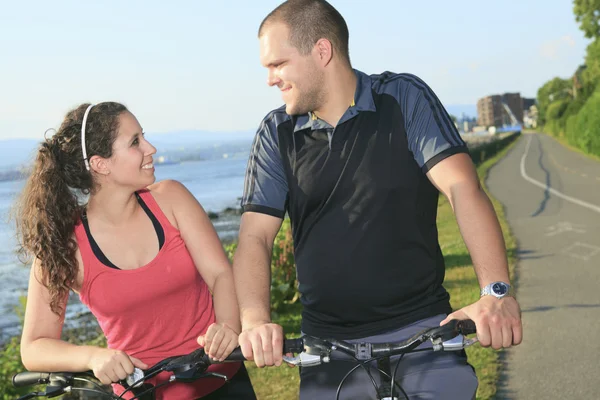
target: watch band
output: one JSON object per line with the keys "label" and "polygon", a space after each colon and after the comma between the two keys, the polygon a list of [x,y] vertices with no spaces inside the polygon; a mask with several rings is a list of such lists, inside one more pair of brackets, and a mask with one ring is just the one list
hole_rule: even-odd
{"label": "watch band", "polygon": [[[489,295],[493,296],[497,298],[511,297],[515,297],[515,291],[512,285],[509,284],[504,282],[498,281],[496,282],[492,282],[489,284],[483,287],[480,292],[480,297],[484,296]],[[505,294],[500,295],[493,292],[492,287],[497,284],[501,284],[507,287],[508,288]]]}

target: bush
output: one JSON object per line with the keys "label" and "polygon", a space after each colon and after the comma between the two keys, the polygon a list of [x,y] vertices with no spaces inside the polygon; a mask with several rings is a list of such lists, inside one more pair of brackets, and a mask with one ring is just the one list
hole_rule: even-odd
{"label": "bush", "polygon": [[578,114],[572,141],[574,145],[588,153],[600,156],[600,111],[600,88],[589,98]]}
{"label": "bush", "polygon": [[570,118],[577,115],[580,110],[582,109],[586,102],[586,98],[580,96],[575,99],[569,102],[567,106],[559,119],[559,123],[561,135],[566,137],[568,136],[567,129],[567,123]]}
{"label": "bush", "polygon": [[563,136],[564,134],[565,122],[563,118],[570,104],[569,100],[565,99],[562,99],[557,101],[552,102],[548,107],[546,114],[546,123],[544,127],[545,131],[555,136]]}
{"label": "bush", "polygon": [[[285,310],[286,306],[295,303],[299,298],[298,285],[296,273],[292,233],[289,219],[285,219],[280,230],[275,238],[271,263],[271,307],[274,319],[279,314]],[[232,243],[224,247],[230,260],[233,260],[233,256],[237,247],[237,243]]]}
{"label": "bush", "polygon": [[21,362],[20,353],[20,337],[13,337],[1,348],[0,357],[0,399],[5,400],[12,400],[22,395],[31,391],[31,387],[19,389],[14,388],[12,385],[12,376],[19,372],[25,371]]}
{"label": "bush", "polygon": [[[21,362],[20,351],[20,337],[16,336],[12,338],[0,348],[0,399],[5,400],[12,400],[19,396],[32,391],[32,387],[17,389],[12,386],[12,377],[17,373],[24,371],[24,368]],[[19,301],[19,306],[15,307],[15,312],[22,324],[26,305],[26,296],[20,296]]]}
{"label": "bush", "polygon": [[576,115],[572,115],[567,118],[565,130],[565,135],[569,144],[576,146],[575,141],[576,143],[575,137],[576,139],[577,125],[576,127],[577,123],[578,116]]}
{"label": "bush", "polygon": [[482,163],[495,155],[519,137],[521,133],[520,131],[517,131],[501,139],[495,140],[489,143],[484,144],[473,148],[469,148],[469,153],[474,164],[478,165]]}
{"label": "bush", "polygon": [[[0,348],[0,400],[12,400],[21,395],[35,391],[45,391],[44,385],[33,386],[17,389],[12,386],[12,377],[17,373],[25,371],[21,361],[20,352],[20,337],[16,336],[11,339]],[[107,347],[106,340],[98,326],[96,319],[88,312],[78,317],[78,323],[76,328],[64,329],[62,333],[61,339],[74,344]],[[15,313],[23,324],[27,298],[26,296],[19,297],[19,306],[15,307]],[[65,395],[63,399],[78,399],[82,398],[96,399],[98,397],[73,393],[69,395]]]}
{"label": "bush", "polygon": [[569,105],[569,101],[565,99],[552,102],[548,107],[546,115],[547,120],[558,120],[563,114]]}

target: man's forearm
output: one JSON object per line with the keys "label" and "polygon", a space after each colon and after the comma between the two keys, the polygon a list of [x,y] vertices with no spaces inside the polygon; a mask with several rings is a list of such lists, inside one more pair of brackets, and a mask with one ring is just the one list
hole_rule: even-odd
{"label": "man's forearm", "polygon": [[241,329],[238,305],[235,294],[233,275],[231,270],[228,270],[220,274],[215,281],[213,296],[216,322],[226,324],[235,331],[239,333]]}
{"label": "man's forearm", "polygon": [[501,281],[509,283],[509,275],[505,244],[500,225],[491,201],[481,187],[473,185],[460,185],[452,190],[452,203],[461,234],[469,251],[480,286],[480,288],[494,281]]}
{"label": "man's forearm", "polygon": [[270,322],[270,291],[271,271],[270,271],[272,247],[260,239],[249,235],[247,235],[239,238],[238,245],[234,258],[233,265],[235,286],[238,298],[242,325],[242,330],[261,322]]}

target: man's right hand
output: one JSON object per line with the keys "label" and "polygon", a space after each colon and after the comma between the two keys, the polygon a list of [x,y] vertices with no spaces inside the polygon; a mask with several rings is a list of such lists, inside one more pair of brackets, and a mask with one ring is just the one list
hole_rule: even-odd
{"label": "man's right hand", "polygon": [[243,329],[238,340],[244,357],[248,360],[254,360],[257,367],[261,368],[265,366],[280,366],[282,362],[283,350],[283,340],[284,338],[282,326],[268,322],[260,322]]}

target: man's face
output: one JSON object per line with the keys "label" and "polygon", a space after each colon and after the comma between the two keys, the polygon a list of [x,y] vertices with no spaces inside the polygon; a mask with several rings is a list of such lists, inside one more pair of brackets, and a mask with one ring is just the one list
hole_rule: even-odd
{"label": "man's face", "polygon": [[317,109],[322,105],[324,94],[324,89],[323,85],[324,75],[320,69],[313,53],[303,56],[289,41],[289,28],[284,23],[274,22],[265,26],[260,37],[260,62],[268,71],[268,77],[267,82],[269,86],[277,86],[281,91],[287,114],[292,115],[304,114]]}

